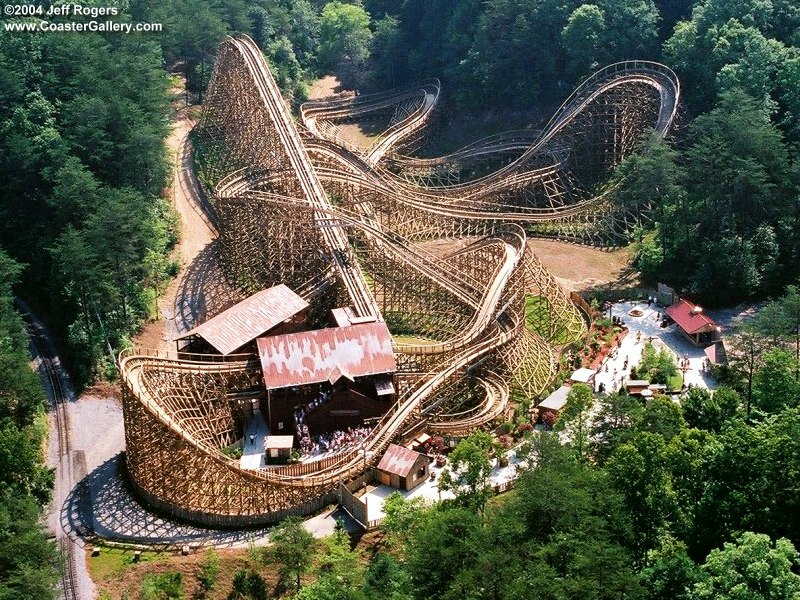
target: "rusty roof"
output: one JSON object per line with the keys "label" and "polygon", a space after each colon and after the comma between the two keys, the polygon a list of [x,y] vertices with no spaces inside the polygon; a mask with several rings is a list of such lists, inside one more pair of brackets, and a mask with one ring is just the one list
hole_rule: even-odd
{"label": "rusty roof", "polygon": [[715,321],[703,313],[702,308],[685,299],[681,299],[666,309],[666,314],[673,319],[680,328],[690,335],[705,331],[716,330],[717,326]]}
{"label": "rusty roof", "polygon": [[288,319],[307,308],[308,303],[284,284],[281,284],[261,291],[236,304],[177,338],[182,339],[195,335],[201,337],[222,354],[229,354]]}
{"label": "rusty roof", "polygon": [[278,389],[292,386],[305,385],[327,381],[333,383],[343,376],[350,379],[363,376],[394,372],[396,367],[389,330],[384,322],[370,323],[258,338],[257,342],[266,389]]}
{"label": "rusty roof", "polygon": [[377,468],[380,470],[402,477],[407,477],[410,473],[418,459],[423,455],[415,451],[394,444],[390,444],[382,458]]}

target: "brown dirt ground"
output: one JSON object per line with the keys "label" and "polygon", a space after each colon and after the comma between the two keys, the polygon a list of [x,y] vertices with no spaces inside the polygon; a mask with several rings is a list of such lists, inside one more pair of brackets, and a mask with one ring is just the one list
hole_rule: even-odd
{"label": "brown dirt ground", "polygon": [[564,242],[540,239],[531,239],[528,243],[534,253],[565,289],[580,292],[586,292],[599,287],[636,287],[639,283],[638,274],[631,268],[632,250],[628,248],[611,251]]}
{"label": "brown dirt ground", "polygon": [[105,398],[113,398],[121,407],[122,403],[122,397],[120,387],[118,384],[104,381],[98,381],[88,388],[85,389],[81,396],[83,398],[96,398],[100,399]]}
{"label": "brown dirt ground", "polygon": [[338,95],[341,90],[340,84],[338,80],[335,76],[329,75],[319,79],[312,84],[308,96],[309,100],[317,100],[325,98],[330,98]]}

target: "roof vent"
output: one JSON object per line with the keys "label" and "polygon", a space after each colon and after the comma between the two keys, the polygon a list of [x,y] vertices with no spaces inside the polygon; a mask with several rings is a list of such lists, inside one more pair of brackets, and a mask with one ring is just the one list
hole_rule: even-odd
{"label": "roof vent", "polygon": [[702,313],[703,311],[702,307],[700,306],[695,305],[691,310],[691,314],[693,315],[696,315]]}

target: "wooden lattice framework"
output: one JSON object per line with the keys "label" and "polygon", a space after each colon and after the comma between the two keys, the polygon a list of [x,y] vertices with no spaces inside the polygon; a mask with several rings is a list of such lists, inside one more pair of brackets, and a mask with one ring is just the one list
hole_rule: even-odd
{"label": "wooden lattice framework", "polygon": [[[534,398],[555,376],[557,356],[551,340],[580,336],[585,324],[574,304],[528,248],[527,236],[532,227],[549,227],[585,239],[603,230],[609,217],[601,185],[646,130],[664,137],[674,121],[679,92],[677,79],[665,66],[637,61],[613,65],[592,76],[575,91],[542,131],[497,135],[441,159],[411,159],[400,154],[429,122],[440,93],[438,81],[383,95],[309,105],[301,109],[302,131],[283,101],[261,53],[250,38],[229,38],[220,46],[196,142],[203,175],[214,187],[220,234],[220,262],[227,278],[238,288],[250,292],[284,282],[311,302],[310,314],[322,315],[334,305],[352,305],[356,314],[386,321],[393,335],[398,365],[397,400],[360,448],[314,463],[244,472],[220,451],[239,437],[243,402],[259,383],[254,357],[242,356],[193,362],[138,350],[121,354],[128,471],[133,485],[149,503],[181,517],[219,526],[271,522],[291,513],[311,511],[332,498],[340,481],[353,480],[378,459],[391,440],[426,423],[429,429],[459,436],[493,421],[505,412],[512,389]],[[336,138],[336,124],[371,111],[385,114],[389,128],[370,148],[349,147]],[[484,160],[501,167],[472,181],[462,182],[462,174]],[[526,325],[526,297],[541,298],[533,329]],[[433,252],[433,240],[448,247]]]}

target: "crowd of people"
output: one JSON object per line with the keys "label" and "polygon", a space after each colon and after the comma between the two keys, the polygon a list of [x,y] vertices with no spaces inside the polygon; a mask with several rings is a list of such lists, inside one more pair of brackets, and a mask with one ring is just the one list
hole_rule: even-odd
{"label": "crowd of people", "polygon": [[350,427],[346,430],[342,431],[339,430],[314,436],[313,436],[308,454],[312,455],[320,453],[337,452],[355,446],[360,445],[369,435],[372,429],[371,427],[362,426],[354,428]]}
{"label": "crowd of people", "polygon": [[295,429],[302,451],[307,453],[307,448],[310,448],[313,443],[308,428],[306,421],[306,416],[319,407],[322,406],[330,400],[331,394],[331,390],[326,390],[320,392],[316,398],[309,402],[295,407],[294,413]]}
{"label": "crowd of people", "polygon": [[301,451],[304,457],[321,453],[336,452],[361,443],[369,435],[371,428],[363,426],[353,428],[351,427],[344,431],[335,431],[314,436],[311,436],[307,423],[307,416],[313,411],[327,403],[331,397],[331,391],[327,390],[322,392],[312,401],[302,405],[296,406],[294,411],[295,429],[298,438]]}

